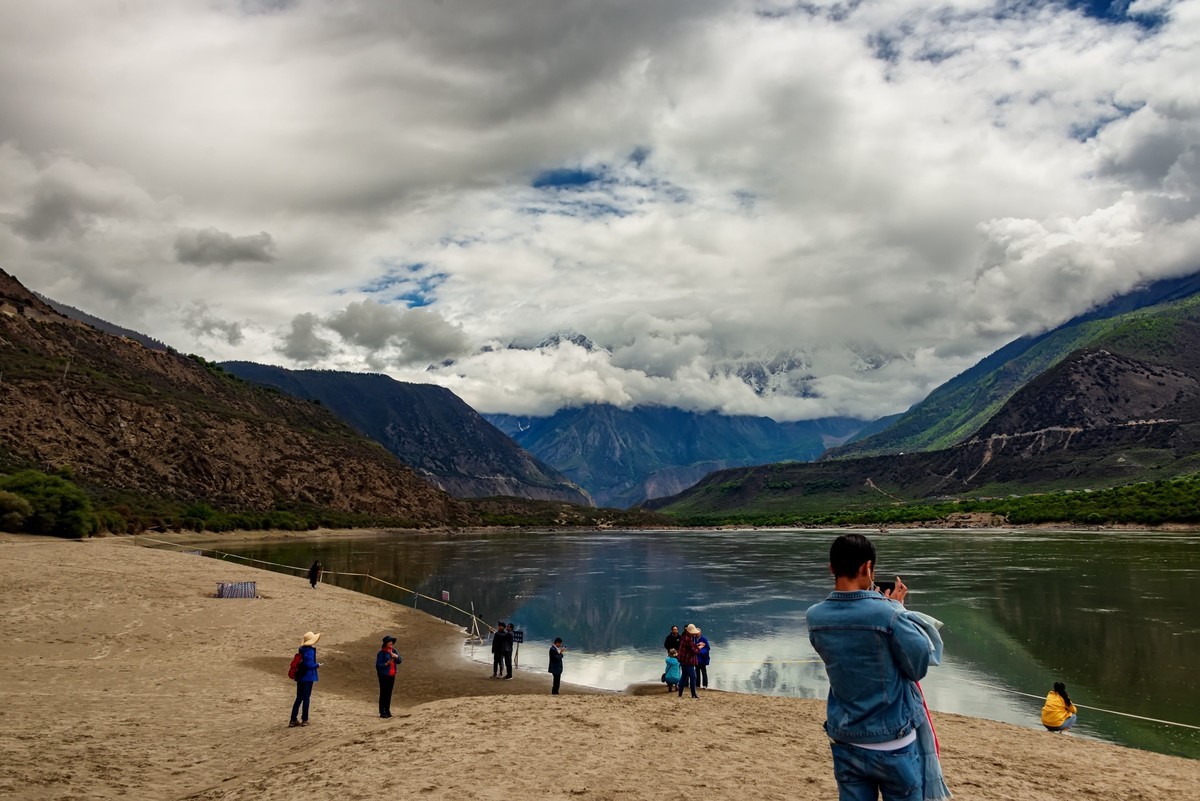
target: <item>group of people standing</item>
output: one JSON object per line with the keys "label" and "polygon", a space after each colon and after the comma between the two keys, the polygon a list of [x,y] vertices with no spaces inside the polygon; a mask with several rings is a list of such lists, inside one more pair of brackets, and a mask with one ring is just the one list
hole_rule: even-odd
{"label": "group of people standing", "polygon": [[510,622],[506,625],[503,621],[499,621],[492,640],[493,668],[492,678],[513,679],[513,653],[516,634],[514,624]]}
{"label": "group of people standing", "polygon": [[[323,635],[309,631],[303,635],[300,646],[288,674],[296,683],[296,694],[288,727],[300,727],[308,725],[313,686],[319,679],[319,668],[323,665],[317,659],[316,645]],[[391,719],[390,705],[396,677],[396,666],[402,662],[402,657],[395,650],[396,637],[388,635],[383,638],[381,647],[376,657],[375,665],[379,686],[379,717]]]}
{"label": "group of people standing", "polygon": [[666,660],[666,669],[661,679],[667,686],[668,693],[675,690],[680,698],[686,685],[690,689],[691,698],[698,698],[697,690],[698,686],[708,689],[708,667],[710,663],[710,644],[700,628],[689,622],[681,635],[678,626],[673,626],[664,641],[664,647],[667,653]]}

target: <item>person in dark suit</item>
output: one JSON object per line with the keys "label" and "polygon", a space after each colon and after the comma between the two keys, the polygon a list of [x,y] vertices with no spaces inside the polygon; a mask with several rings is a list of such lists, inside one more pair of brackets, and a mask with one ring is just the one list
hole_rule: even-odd
{"label": "person in dark suit", "polygon": [[505,679],[513,679],[513,654],[515,639],[515,625],[510,622],[507,627],[502,645],[502,655],[506,672]]}
{"label": "person in dark suit", "polygon": [[505,625],[503,621],[499,621],[492,640],[493,670],[493,674],[492,678],[500,678],[500,673],[503,662],[502,649],[505,632]]}
{"label": "person in dark suit", "polygon": [[559,694],[562,670],[563,670],[563,654],[564,650],[562,638],[555,638],[553,645],[549,648],[549,664],[548,671],[553,677],[553,683],[551,693],[555,695]]}

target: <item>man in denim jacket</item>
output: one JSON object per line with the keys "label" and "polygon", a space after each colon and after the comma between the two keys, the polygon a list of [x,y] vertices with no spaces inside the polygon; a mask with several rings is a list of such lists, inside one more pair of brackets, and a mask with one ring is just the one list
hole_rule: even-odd
{"label": "man in denim jacket", "polygon": [[841,801],[875,801],[881,791],[884,801],[921,801],[923,792],[922,756],[917,744],[917,729],[928,722],[916,682],[925,676],[930,663],[930,643],[920,629],[903,613],[907,588],[897,576],[895,588],[881,595],[874,586],[875,548],[868,538],[858,533],[839,536],[830,548],[830,568],[835,578],[835,590],[823,601],[811,607],[806,614],[810,642],[824,662],[830,683],[825,730],[832,741],[833,764]]}

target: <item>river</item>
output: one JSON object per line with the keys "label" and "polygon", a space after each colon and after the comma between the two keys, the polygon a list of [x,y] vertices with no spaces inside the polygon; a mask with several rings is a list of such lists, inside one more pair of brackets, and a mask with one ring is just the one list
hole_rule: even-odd
{"label": "river", "polygon": [[[452,604],[475,609],[486,621],[513,621],[527,638],[519,655],[520,668],[544,671],[548,644],[558,635],[568,648],[564,681],[617,690],[635,682],[657,681],[663,669],[662,641],[671,625],[698,624],[712,643],[711,687],[722,690],[823,699],[828,689],[824,671],[807,638],[803,612],[833,588],[827,568],[828,546],[837,532],[804,530],[512,533],[482,537],[443,538],[390,536],[222,545],[224,551],[302,567],[319,558],[329,570],[368,573],[439,599],[447,591]],[[1038,728],[1041,703],[1054,681],[1062,680],[1081,711],[1076,734],[1165,753],[1200,758],[1200,730],[1140,718],[1200,726],[1200,534],[1137,532],[903,530],[876,534],[879,579],[899,574],[910,587],[909,606],[943,620],[946,658],[922,683],[931,708]],[[414,596],[359,579],[329,575],[331,581],[410,605]],[[465,650],[488,674],[491,656],[486,645]],[[462,623],[454,611],[420,599],[418,607]]]}

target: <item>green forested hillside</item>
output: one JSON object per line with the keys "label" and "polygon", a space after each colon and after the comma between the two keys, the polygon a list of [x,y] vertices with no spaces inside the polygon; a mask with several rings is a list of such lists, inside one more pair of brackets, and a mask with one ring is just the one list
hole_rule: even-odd
{"label": "green forested hillside", "polygon": [[1200,288],[1200,274],[1164,281],[1115,299],[1102,307],[1072,320],[1053,330],[1037,336],[1020,338],[990,355],[973,367],[936,389],[883,430],[830,451],[825,458],[843,458],[940,449],[958,443],[976,433],[1018,390],[1080,348],[1099,347],[1119,330],[1157,315],[1156,310],[1170,309],[1195,297]]}
{"label": "green forested hillside", "polygon": [[[717,472],[676,497],[648,504],[691,523],[904,521],[934,519],[955,508],[946,504],[988,502],[1069,490],[1082,493],[1191,475],[1200,470],[1200,300],[1199,296],[1076,326],[1071,332],[1071,342],[1086,344],[1017,390],[973,435],[952,447],[884,456],[824,460],[814,464],[779,464]],[[1080,500],[1069,504],[1040,501],[1036,517],[1070,513],[1060,522],[1083,522],[1079,516],[1097,515],[1104,520],[1141,522],[1136,507],[1079,510]],[[1153,518],[1189,522],[1186,504],[1155,502]],[[1032,348],[1024,365],[1036,360],[1038,348]],[[1008,514],[993,504],[988,510]]]}

